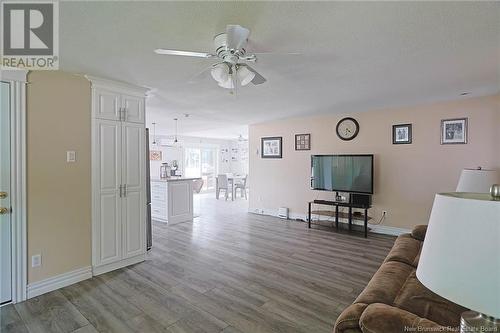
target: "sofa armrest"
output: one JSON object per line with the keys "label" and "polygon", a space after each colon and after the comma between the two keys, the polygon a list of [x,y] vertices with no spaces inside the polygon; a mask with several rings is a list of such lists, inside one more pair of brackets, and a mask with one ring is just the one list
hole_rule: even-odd
{"label": "sofa armrest", "polygon": [[415,226],[411,233],[411,236],[415,239],[422,241],[424,241],[427,229],[427,225],[418,225],[416,226]]}
{"label": "sofa armrest", "polygon": [[361,316],[359,324],[363,333],[391,333],[414,332],[457,332],[451,327],[444,327],[434,322],[416,315],[407,311],[388,305],[380,303],[373,303],[367,307]]}
{"label": "sofa armrest", "polygon": [[364,303],[355,303],[348,306],[340,315],[337,319],[335,323],[334,329],[334,333],[346,333],[357,332],[361,333],[359,325],[359,320],[363,312],[368,305]]}

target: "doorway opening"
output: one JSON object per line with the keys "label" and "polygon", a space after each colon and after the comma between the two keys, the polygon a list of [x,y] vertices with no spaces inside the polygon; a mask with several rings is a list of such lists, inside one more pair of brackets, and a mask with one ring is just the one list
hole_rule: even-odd
{"label": "doorway opening", "polygon": [[27,252],[26,213],[26,181],[25,171],[26,156],[25,127],[26,91],[25,87],[27,71],[20,70],[6,71],[1,70],[0,75],[0,306],[25,300],[27,295]]}

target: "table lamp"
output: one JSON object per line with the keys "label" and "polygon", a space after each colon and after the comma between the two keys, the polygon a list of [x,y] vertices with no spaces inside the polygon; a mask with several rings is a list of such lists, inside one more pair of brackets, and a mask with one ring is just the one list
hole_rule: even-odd
{"label": "table lamp", "polygon": [[474,169],[463,169],[461,173],[460,178],[455,192],[466,192],[485,193],[489,193],[491,185],[499,183],[498,172],[495,170],[487,170],[480,167]]}
{"label": "table lamp", "polygon": [[421,283],[435,293],[449,300],[472,310],[463,313],[461,320],[461,332],[477,332],[478,327],[489,328],[491,332],[500,332],[500,310],[500,201],[494,201],[489,194],[473,193],[442,193],[435,196],[433,207],[416,274]]}

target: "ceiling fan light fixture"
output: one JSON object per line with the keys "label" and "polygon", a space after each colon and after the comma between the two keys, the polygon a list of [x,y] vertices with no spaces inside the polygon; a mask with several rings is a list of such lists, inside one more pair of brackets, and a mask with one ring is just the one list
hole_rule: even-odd
{"label": "ceiling fan light fixture", "polygon": [[234,87],[233,81],[231,75],[230,77],[229,75],[227,80],[223,82],[219,82],[218,85],[223,88],[228,89],[233,89]]}
{"label": "ceiling fan light fixture", "polygon": [[251,71],[245,66],[240,66],[237,71],[237,77],[242,86],[244,86],[251,82],[254,78],[255,77],[255,73]]}
{"label": "ceiling fan light fixture", "polygon": [[211,69],[211,74],[213,78],[213,79],[220,83],[222,82],[226,82],[228,80],[229,76],[229,68],[225,63],[221,63],[216,65]]}

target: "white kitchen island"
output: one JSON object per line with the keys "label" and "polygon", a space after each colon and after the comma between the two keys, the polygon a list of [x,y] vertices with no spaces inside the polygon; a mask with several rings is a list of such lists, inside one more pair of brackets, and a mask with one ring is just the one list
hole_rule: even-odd
{"label": "white kitchen island", "polygon": [[191,178],[174,177],[166,179],[151,179],[151,206],[152,218],[153,220],[165,223],[175,223],[193,221],[193,181],[201,178]]}

